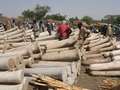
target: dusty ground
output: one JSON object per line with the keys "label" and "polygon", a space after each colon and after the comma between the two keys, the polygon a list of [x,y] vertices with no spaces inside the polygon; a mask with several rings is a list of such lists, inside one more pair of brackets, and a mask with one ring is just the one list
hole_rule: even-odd
{"label": "dusty ground", "polygon": [[81,75],[80,75],[76,81],[76,85],[79,86],[84,87],[82,88],[87,88],[91,90],[120,90],[120,77],[105,77],[95,76],[91,76],[85,73],[85,69],[82,67]]}
{"label": "dusty ground", "polygon": [[[120,90],[120,77],[107,77],[93,76],[89,75],[84,72],[86,72],[84,67],[82,66],[81,74],[76,80],[75,85],[85,88],[87,88],[91,90]],[[44,88],[44,89],[43,88],[35,89],[36,88],[32,89],[31,88],[30,86],[28,90],[30,90],[48,90]]]}

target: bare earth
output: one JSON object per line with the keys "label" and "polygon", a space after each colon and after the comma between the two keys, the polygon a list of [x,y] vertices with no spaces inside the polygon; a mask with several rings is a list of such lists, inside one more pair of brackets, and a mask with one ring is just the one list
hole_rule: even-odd
{"label": "bare earth", "polygon": [[95,76],[91,76],[85,73],[85,69],[86,68],[82,67],[81,75],[79,76],[75,83],[75,85],[80,86],[84,88],[87,88],[91,90],[120,90],[120,77],[105,77]]}
{"label": "bare earth", "polygon": [[[85,67],[82,66],[81,75],[79,76],[78,77],[75,83],[75,85],[85,88],[92,90],[120,90],[120,77],[106,77],[94,76],[88,75],[86,72],[85,74],[86,70],[85,72]],[[32,89],[31,85],[28,90],[46,90],[48,90],[44,88],[44,89],[39,87],[39,89],[35,89],[35,86],[34,89]]]}

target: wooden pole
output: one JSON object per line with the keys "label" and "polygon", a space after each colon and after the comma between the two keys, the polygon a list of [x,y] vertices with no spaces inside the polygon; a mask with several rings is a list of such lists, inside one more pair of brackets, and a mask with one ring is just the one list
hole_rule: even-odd
{"label": "wooden pole", "polygon": [[[47,76],[39,75],[40,76],[35,75],[31,75],[34,77],[32,78],[36,78],[33,80],[36,80],[38,82],[44,81],[43,82],[48,84],[48,86],[55,88],[57,89],[55,90],[85,90],[79,87],[73,86],[72,86],[60,81],[54,79]],[[36,79],[37,78],[39,79]],[[86,90],[87,90],[87,89],[86,88]]]}
{"label": "wooden pole", "polygon": [[91,75],[100,76],[120,76],[120,71],[119,70],[117,71],[113,70],[115,71],[91,71],[90,73]]}
{"label": "wooden pole", "polygon": [[110,51],[102,53],[105,57],[113,56],[120,55],[120,50],[112,50],[114,51]]}
{"label": "wooden pole", "polygon": [[0,90],[28,90],[28,81],[25,77],[21,84],[13,85],[0,85]]}
{"label": "wooden pole", "polygon": [[100,49],[99,51],[102,52],[111,51],[115,49],[116,49],[116,47],[112,45],[112,46]]}
{"label": "wooden pole", "polygon": [[41,74],[50,76],[57,79],[65,81],[67,81],[68,77],[67,74],[68,76],[67,69],[63,67],[51,67],[47,68],[43,67],[45,68],[29,68],[24,70],[25,76],[28,76],[32,74],[36,74],[41,75]]}
{"label": "wooden pole", "polygon": [[57,52],[47,53],[43,54],[41,58],[43,61],[66,61],[70,62],[71,61],[75,61],[79,59],[78,52],[77,54],[76,50],[69,50],[65,51]]}
{"label": "wooden pole", "polygon": [[[42,45],[46,45],[47,49],[52,49],[61,48],[70,47],[74,45],[76,41],[75,38],[68,38],[70,39],[66,39],[61,41],[55,41],[52,43],[50,43],[50,42],[46,44],[42,44]],[[41,45],[40,42],[39,43],[38,41],[39,45]]]}
{"label": "wooden pole", "polygon": [[10,57],[1,57],[0,64],[0,70],[12,70],[16,68],[14,67],[18,66],[16,64],[16,60],[14,58]]}
{"label": "wooden pole", "polygon": [[109,58],[104,59],[106,58],[93,58],[95,59],[90,59],[84,60],[83,59],[82,64],[87,65],[91,64],[104,63],[110,62],[112,60]]}
{"label": "wooden pole", "polygon": [[110,39],[109,38],[105,38],[105,39],[98,41],[100,42],[93,43],[89,45],[90,48],[95,46],[103,44],[110,41]]}
{"label": "wooden pole", "polygon": [[90,48],[91,51],[94,51],[104,48],[111,46],[112,46],[112,43],[110,42],[106,43],[105,43],[101,45],[100,45]]}
{"label": "wooden pole", "polygon": [[114,62],[115,61],[107,63],[97,64],[91,64],[89,68],[91,70],[116,70],[120,69],[120,61],[116,61]]}
{"label": "wooden pole", "polygon": [[0,72],[0,83],[3,84],[20,84],[22,81],[24,77],[24,74],[22,70],[17,70],[19,71],[10,71]]}

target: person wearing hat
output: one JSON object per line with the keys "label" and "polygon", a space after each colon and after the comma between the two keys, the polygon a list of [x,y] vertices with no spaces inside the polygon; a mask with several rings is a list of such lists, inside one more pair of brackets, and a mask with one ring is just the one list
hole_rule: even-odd
{"label": "person wearing hat", "polygon": [[59,25],[57,31],[58,39],[61,40],[69,38],[70,35],[72,31],[71,32],[70,26],[65,22],[67,21],[63,21],[62,24]]}

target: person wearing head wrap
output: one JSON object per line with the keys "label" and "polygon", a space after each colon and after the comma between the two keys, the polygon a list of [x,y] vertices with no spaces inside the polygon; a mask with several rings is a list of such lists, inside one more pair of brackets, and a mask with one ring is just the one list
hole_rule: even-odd
{"label": "person wearing head wrap", "polygon": [[90,32],[87,30],[88,25],[84,22],[80,22],[78,23],[79,33],[78,40],[80,40],[80,39],[84,41],[87,37]]}
{"label": "person wearing head wrap", "polygon": [[62,24],[59,25],[57,31],[58,39],[61,40],[69,38],[70,35],[72,31],[71,32],[70,26],[65,22],[67,21],[63,21]]}

